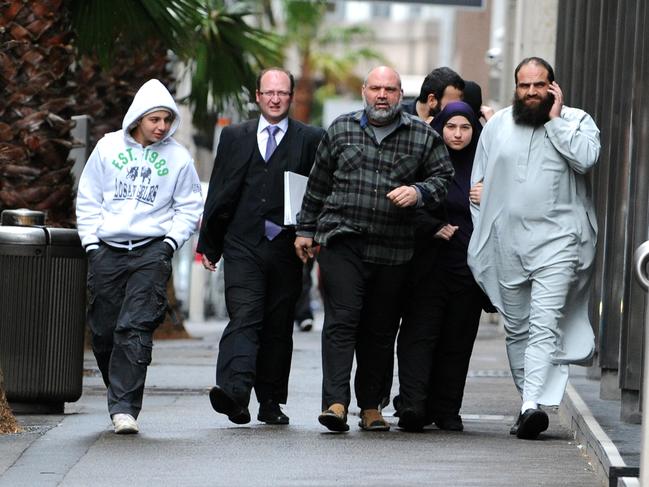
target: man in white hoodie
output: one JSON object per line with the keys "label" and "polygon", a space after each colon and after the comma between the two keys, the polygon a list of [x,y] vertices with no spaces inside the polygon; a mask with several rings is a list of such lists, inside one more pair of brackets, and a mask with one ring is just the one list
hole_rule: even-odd
{"label": "man in white hoodie", "polygon": [[89,322],[92,334],[93,351],[107,389],[108,408],[116,434],[138,433],[136,419],[141,409],[147,367],[151,361],[153,332],[164,318],[167,305],[166,285],[171,273],[172,254],[196,231],[202,208],[201,186],[190,153],[171,137],[180,124],[179,112],[171,94],[158,80],[153,79],[146,82],[138,91],[124,118],[121,130],[106,134],[98,143],[88,160],[79,182],[76,211],[79,235],[88,256]]}

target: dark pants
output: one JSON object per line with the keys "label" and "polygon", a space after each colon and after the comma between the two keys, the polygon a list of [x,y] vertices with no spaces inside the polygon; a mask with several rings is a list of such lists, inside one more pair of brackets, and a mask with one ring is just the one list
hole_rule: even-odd
{"label": "dark pants", "polygon": [[259,403],[269,399],[286,404],[293,343],[292,338],[295,304],[300,292],[302,264],[296,256],[293,244],[295,234],[284,231],[272,241],[265,239],[253,246],[231,237],[226,238],[224,253],[225,300],[230,320],[221,337],[216,369],[216,383],[242,405],[249,404],[251,390],[254,386]]}
{"label": "dark pants", "polygon": [[311,259],[303,266],[302,275],[302,290],[297,302],[295,312],[295,321],[300,322],[307,319],[313,320],[313,312],[311,308],[311,300],[312,278],[311,274],[315,260]]}
{"label": "dark pants", "polygon": [[[397,342],[397,354],[399,367],[400,407],[411,407],[424,413],[428,393],[433,354],[439,338],[441,324],[438,305],[432,297],[439,278],[436,274],[436,262],[440,247],[428,241],[419,242],[414,255],[408,266],[408,271],[402,304],[402,319]],[[392,366],[387,376],[384,397],[389,398],[392,381]]]}
{"label": "dark pants", "polygon": [[141,409],[147,368],[151,361],[153,332],[164,319],[167,306],[166,284],[171,274],[171,250],[168,244],[161,241],[155,241],[149,245],[129,251],[101,245],[99,249],[90,253],[88,271],[89,306],[88,318],[92,335],[92,347],[104,381],[108,388],[107,395],[109,414],[126,413],[137,417]]}
{"label": "dark pants", "polygon": [[354,355],[356,351],[357,364],[355,389],[358,405],[361,409],[378,408],[385,376],[392,362],[394,343],[399,321],[399,294],[406,272],[406,265],[381,265],[364,262],[362,258],[363,240],[357,237],[341,237],[321,248],[318,260],[322,275],[325,315],[322,336],[323,390],[322,405],[324,409],[335,403],[341,403],[348,407],[351,401],[350,378]]}
{"label": "dark pants", "polygon": [[433,295],[435,303],[439,305],[439,316],[441,320],[440,335],[433,361],[431,375],[431,383],[428,400],[428,416],[434,418],[458,415],[461,408],[464,390],[471,356],[479,325],[484,295],[472,276],[458,275],[448,271],[441,271],[439,275],[438,287]]}
{"label": "dark pants", "polygon": [[409,314],[404,315],[397,348],[399,367],[400,397],[400,407],[413,407],[420,411],[424,408],[429,418],[456,416],[460,410],[471,355],[478,328],[484,296],[472,276],[457,273],[435,265],[430,277],[422,283],[427,292],[419,302],[411,301],[408,311],[416,310],[415,319]]}

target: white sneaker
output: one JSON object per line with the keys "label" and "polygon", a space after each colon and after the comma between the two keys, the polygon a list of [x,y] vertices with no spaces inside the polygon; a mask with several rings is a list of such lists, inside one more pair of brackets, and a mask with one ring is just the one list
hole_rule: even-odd
{"label": "white sneaker", "polygon": [[136,421],[132,415],[128,414],[119,413],[112,416],[112,420],[114,428],[114,432],[117,434],[134,434],[139,432],[138,426]]}

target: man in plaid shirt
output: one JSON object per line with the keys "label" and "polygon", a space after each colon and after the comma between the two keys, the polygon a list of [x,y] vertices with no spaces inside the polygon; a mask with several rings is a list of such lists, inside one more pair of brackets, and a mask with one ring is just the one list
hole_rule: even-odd
{"label": "man in plaid shirt", "polygon": [[392,69],[382,66],[369,72],[362,88],[365,110],[340,116],[332,123],[319,146],[301,209],[295,246],[298,256],[304,261],[313,256],[313,245],[321,245],[318,261],[321,269],[324,293],[325,318],[322,336],[323,371],[323,410],[319,422],[332,431],[348,431],[347,412],[350,401],[350,376],[355,351],[357,362],[355,392],[361,412],[361,429],[384,431],[390,428],[378,409],[382,394],[382,386],[394,352],[394,342],[400,316],[400,290],[404,281],[408,262],[413,254],[415,208],[425,206],[434,207],[445,199],[447,187],[453,176],[453,169],[442,139],[424,122],[401,110],[402,93],[400,75]]}

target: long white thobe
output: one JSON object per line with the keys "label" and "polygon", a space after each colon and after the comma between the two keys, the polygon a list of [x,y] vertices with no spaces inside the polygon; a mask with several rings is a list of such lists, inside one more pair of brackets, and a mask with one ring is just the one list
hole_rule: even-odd
{"label": "long white thobe", "polygon": [[589,359],[594,349],[594,337],[588,316],[589,280],[595,253],[597,223],[585,175],[597,162],[600,150],[599,131],[591,117],[581,110],[564,106],[560,116],[539,127],[515,124],[512,115],[512,107],[508,107],[495,114],[485,126],[478,144],[472,175],[472,186],[482,180],[484,185],[480,206],[471,205],[474,229],[468,250],[468,263],[475,278],[504,318],[508,356],[515,383],[523,399],[546,405],[557,405],[561,401],[568,378],[568,365]]}

